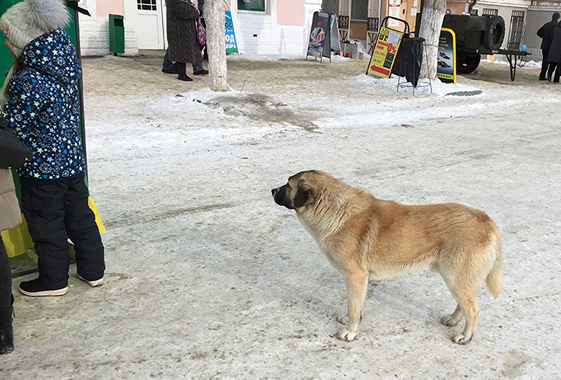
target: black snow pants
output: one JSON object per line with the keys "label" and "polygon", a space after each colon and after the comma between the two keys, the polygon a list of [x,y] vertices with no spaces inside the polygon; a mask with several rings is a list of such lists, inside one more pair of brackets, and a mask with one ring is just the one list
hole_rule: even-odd
{"label": "black snow pants", "polygon": [[22,187],[22,209],[29,226],[29,232],[34,242],[38,260],[39,277],[44,284],[54,289],[62,288],[68,286],[68,275],[70,259],[68,237],[75,246],[77,270],[78,274],[87,280],[92,281],[102,278],[105,270],[104,257],[104,249],[93,211],[88,207],[88,191],[82,174],[62,182],[37,186]]}

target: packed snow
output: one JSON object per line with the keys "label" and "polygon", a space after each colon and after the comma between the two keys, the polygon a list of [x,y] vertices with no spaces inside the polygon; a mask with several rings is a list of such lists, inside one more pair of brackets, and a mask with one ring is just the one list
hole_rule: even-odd
{"label": "packed snow", "polygon": [[[383,79],[365,75],[367,62],[338,57],[330,63],[302,59],[259,59],[243,56],[228,58],[228,81],[233,91],[218,94],[208,90],[208,78],[197,76],[190,84],[160,72],[162,56],[84,58],[85,116],[90,191],[104,221],[107,270],[103,287],[90,288],[71,273],[69,293],[65,297],[29,299],[16,293],[18,283],[35,275],[14,279],[16,352],[0,358],[0,378],[22,379],[184,379],[549,379],[561,376],[560,276],[561,174],[560,85],[537,81],[538,68],[519,68],[513,83],[505,66],[484,61],[473,75],[459,76],[457,85],[433,81],[431,89],[397,88],[399,78]],[[291,211],[274,204],[269,190],[285,183],[289,176],[306,169],[321,169],[353,186],[364,188],[379,198],[410,204],[458,202],[486,211],[503,232],[504,290],[496,300],[483,288],[479,294],[479,327],[471,343],[461,347],[450,340],[464,325],[450,328],[439,323],[440,317],[452,312],[456,304],[441,278],[428,270],[370,283],[360,333],[355,342],[338,341],[336,316],[346,313],[346,291],[341,275],[331,266]]]}

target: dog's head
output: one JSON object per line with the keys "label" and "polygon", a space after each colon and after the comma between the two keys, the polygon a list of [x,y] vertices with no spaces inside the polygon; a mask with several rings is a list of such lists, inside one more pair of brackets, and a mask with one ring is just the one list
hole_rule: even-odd
{"label": "dog's head", "polygon": [[272,194],[276,203],[289,209],[295,209],[296,211],[308,205],[313,203],[319,194],[320,188],[319,184],[322,176],[329,176],[328,174],[318,171],[312,170],[310,171],[304,171],[294,175],[289,178],[286,184],[278,188],[272,189]]}

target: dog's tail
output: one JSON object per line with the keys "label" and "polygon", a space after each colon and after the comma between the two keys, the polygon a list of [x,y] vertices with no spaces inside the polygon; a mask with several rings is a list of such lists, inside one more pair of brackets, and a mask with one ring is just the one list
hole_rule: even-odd
{"label": "dog's tail", "polygon": [[496,228],[495,239],[495,243],[492,248],[495,252],[495,260],[491,269],[489,273],[486,278],[486,284],[491,294],[496,298],[498,297],[502,289],[503,285],[503,269],[502,256],[501,237],[500,232]]}

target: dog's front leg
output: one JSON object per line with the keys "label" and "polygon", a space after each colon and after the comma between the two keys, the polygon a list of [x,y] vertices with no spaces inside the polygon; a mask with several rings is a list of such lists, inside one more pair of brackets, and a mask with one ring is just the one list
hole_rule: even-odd
{"label": "dog's front leg", "polygon": [[340,332],[337,337],[342,340],[351,341],[355,339],[358,333],[362,316],[362,312],[368,285],[368,272],[350,273],[345,274],[345,279],[347,291],[348,303],[348,324],[345,329]]}

